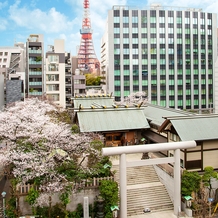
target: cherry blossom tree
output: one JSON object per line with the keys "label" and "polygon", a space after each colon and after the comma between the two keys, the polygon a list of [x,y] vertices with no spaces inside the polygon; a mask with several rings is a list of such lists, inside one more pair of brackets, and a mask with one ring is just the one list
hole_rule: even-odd
{"label": "cherry blossom tree", "polygon": [[[61,109],[56,107],[48,102],[39,100],[37,99],[26,99],[25,102],[18,102],[13,106],[6,108],[4,111],[0,112],[0,144],[3,148],[0,151],[0,162],[6,167],[10,167],[12,175],[16,180],[18,184],[32,183],[36,183],[41,191],[49,193],[62,191],[76,180],[85,175],[93,173],[92,166],[88,166],[89,158],[94,156],[93,167],[101,158],[101,142],[98,147],[92,145],[93,140],[102,140],[102,136],[91,133],[81,133],[73,134],[71,131],[71,125],[60,121],[53,114],[59,114]],[[72,175],[68,174],[72,171]]]}
{"label": "cherry blossom tree", "polygon": [[138,91],[140,92],[136,92],[132,93],[128,96],[123,99],[123,101],[122,101],[118,104],[122,104],[130,106],[141,104],[142,105],[147,102],[147,94],[144,92],[142,91]]}

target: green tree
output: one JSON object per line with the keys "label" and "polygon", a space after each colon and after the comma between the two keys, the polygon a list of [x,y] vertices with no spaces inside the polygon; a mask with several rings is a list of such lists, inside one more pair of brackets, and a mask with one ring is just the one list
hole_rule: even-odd
{"label": "green tree", "polygon": [[209,190],[209,197],[211,197],[211,189],[212,191],[211,179],[214,178],[218,179],[218,174],[215,170],[214,172],[214,168],[210,166],[208,166],[204,168],[204,173],[202,177],[202,181],[205,187],[207,187]]}
{"label": "green tree", "polygon": [[105,218],[108,217],[112,217],[112,215],[111,206],[118,205],[119,198],[118,195],[118,186],[117,182],[108,180],[102,180],[99,187],[100,193],[100,194],[103,198],[105,202],[105,209],[104,207],[105,213]]}
{"label": "green tree", "polygon": [[200,187],[201,177],[197,172],[190,172],[185,170],[182,175],[181,182],[181,192],[183,196],[191,196],[192,192],[196,192],[199,191]]}
{"label": "green tree", "polygon": [[101,84],[101,77],[100,76],[96,76],[93,74],[87,74],[85,75],[86,79],[86,85],[89,86],[97,86]]}

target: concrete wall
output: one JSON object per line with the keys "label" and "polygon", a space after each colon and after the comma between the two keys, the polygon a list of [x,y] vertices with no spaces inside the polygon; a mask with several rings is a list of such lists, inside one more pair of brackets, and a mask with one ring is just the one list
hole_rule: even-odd
{"label": "concrete wall", "polygon": [[22,95],[21,96],[22,84],[22,80],[9,80],[7,81],[6,82],[6,102],[7,104],[12,103],[17,101],[21,101]]}
{"label": "concrete wall", "polygon": [[154,166],[155,170],[158,175],[159,178],[161,183],[164,184],[167,190],[172,202],[174,202],[173,196],[174,194],[174,178],[160,168],[155,165]]}
{"label": "concrete wall", "polygon": [[[88,197],[89,199],[89,204],[92,204],[94,207],[94,203],[96,198],[99,194],[99,190],[97,189],[86,189],[72,194],[70,198],[70,202],[67,206],[67,210],[70,211],[75,211],[78,204],[81,203],[83,206],[84,201],[84,197]],[[32,212],[31,207],[25,200],[26,196],[21,196],[19,199],[19,203],[20,207],[21,215],[31,215]],[[52,195],[52,205],[53,207],[56,203],[60,202],[59,198],[58,193],[56,193]]]}

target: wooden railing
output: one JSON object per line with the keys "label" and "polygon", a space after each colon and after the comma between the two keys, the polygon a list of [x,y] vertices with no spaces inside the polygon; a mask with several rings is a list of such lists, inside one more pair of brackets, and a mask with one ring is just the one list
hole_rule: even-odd
{"label": "wooden railing", "polygon": [[[111,177],[107,177],[95,178],[95,177],[91,179],[84,179],[79,182],[73,183],[72,182],[73,189],[78,189],[97,188],[99,187],[101,181],[103,180],[107,180],[114,181],[114,176],[109,176]],[[36,188],[36,186],[29,184],[25,185],[17,185],[16,190],[18,194],[25,195],[26,195],[32,187]]]}

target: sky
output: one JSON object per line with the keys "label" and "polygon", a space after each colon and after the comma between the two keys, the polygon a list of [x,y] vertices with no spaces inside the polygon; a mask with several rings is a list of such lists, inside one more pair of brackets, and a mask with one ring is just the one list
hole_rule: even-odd
{"label": "sky", "polygon": [[[25,42],[30,34],[43,34],[44,36],[45,52],[47,49],[47,45],[53,45],[55,39],[65,39],[65,51],[69,52],[73,55],[76,55],[77,48],[80,44],[81,35],[80,34],[80,30],[82,27],[82,22],[84,14],[83,5],[83,0],[0,0],[0,46],[13,46],[15,42]],[[111,10],[114,5],[124,5],[141,9],[149,9],[149,5],[156,3],[161,4],[161,6],[170,6],[194,8],[200,8],[205,12],[218,13],[218,0],[158,0],[160,1],[149,0],[89,0],[90,6],[90,14],[91,24],[93,31],[93,35],[92,35],[94,47],[97,56],[100,60],[100,55],[101,39],[104,34],[108,10]]]}

